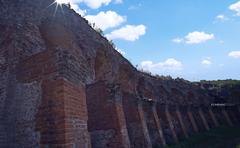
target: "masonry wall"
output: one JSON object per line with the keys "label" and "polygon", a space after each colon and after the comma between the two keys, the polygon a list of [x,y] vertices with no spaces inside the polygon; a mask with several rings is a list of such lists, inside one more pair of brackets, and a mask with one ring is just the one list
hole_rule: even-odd
{"label": "masonry wall", "polygon": [[147,103],[143,103],[143,109],[147,125],[147,128],[149,132],[149,136],[151,140],[152,146],[154,148],[156,148],[162,146],[161,140],[159,132],[156,121],[154,117],[153,111],[152,107],[153,109],[153,104],[150,102],[145,102]]}
{"label": "masonry wall", "polygon": [[67,81],[63,79],[59,79],[55,80],[48,80],[44,81],[42,85],[43,89],[43,97],[41,105],[40,104],[40,109],[37,115],[37,130],[40,132],[41,136],[40,142],[41,146],[56,147],[81,147],[86,148],[90,147],[90,140],[89,135],[87,129],[87,119],[88,119],[86,107],[86,99],[85,90],[84,86],[78,86],[74,85]]}
{"label": "masonry wall", "polygon": [[0,0],[0,120],[0,147],[13,148],[63,147],[76,148],[103,148],[107,147],[114,148],[142,148],[163,147],[167,144],[173,144],[196,133],[208,130],[222,125],[229,126],[239,125],[239,107],[235,106],[223,107],[211,107],[210,103],[212,98],[196,85],[182,79],[174,79],[167,77],[154,77],[138,71],[122,56],[112,46],[107,39],[93,29],[86,20],[68,7],[63,5],[61,9],[56,10],[56,5],[52,4],[55,0],[25,0],[24,3],[18,0]]}
{"label": "masonry wall", "polygon": [[41,147],[81,147],[86,148],[91,147],[89,134],[87,128],[87,122],[88,118],[87,111],[85,89],[85,85],[81,83],[74,83],[59,75],[59,70],[61,67],[58,63],[58,51],[50,50],[46,50],[18,60],[15,64],[7,65],[3,70],[4,81],[2,81],[1,105],[0,140],[0,146],[8,148],[16,147],[23,148]]}
{"label": "masonry wall", "polygon": [[138,100],[136,96],[132,94],[127,93],[123,93],[123,107],[126,120],[126,123],[131,147],[136,148],[143,148],[147,147],[148,143],[146,136],[144,135],[144,131],[139,112],[138,107]]}
{"label": "masonry wall", "polygon": [[97,148],[100,147],[111,147],[115,148],[121,147],[146,148],[157,148],[166,146],[166,144],[176,144],[180,141],[200,132],[206,131],[212,128],[216,128],[223,125],[228,126],[238,126],[240,122],[238,118],[239,112],[236,106],[232,107],[225,107],[195,106],[187,105],[183,106],[179,105],[167,105],[154,102],[150,99],[146,100],[140,98],[126,92],[122,92],[121,99],[123,113],[122,118],[125,118],[124,127],[126,125],[127,135],[130,146],[122,144],[126,141],[122,138],[123,134],[121,132],[119,118],[116,114],[115,100],[111,94],[111,90],[105,82],[99,82],[88,87],[87,95],[89,118],[88,126],[91,134],[92,146]]}
{"label": "masonry wall", "polygon": [[[163,147],[167,144],[177,143],[181,140],[187,138],[191,135],[208,130],[222,125],[229,126],[234,126],[239,125],[239,110],[238,106],[220,107],[182,105],[168,105],[157,101],[159,100],[152,98],[143,98],[134,93],[122,91],[120,85],[103,81],[99,81],[90,85],[86,88],[79,77],[74,75],[70,78],[63,75],[59,72],[63,67],[71,71],[71,66],[67,67],[57,62],[61,59],[63,50],[58,49],[56,50],[46,50],[32,55],[25,59],[21,59],[15,67],[2,67],[3,72],[2,75],[3,82],[1,86],[1,100],[3,103],[1,107],[2,112],[1,117],[2,121],[0,125],[0,143],[2,147],[67,147],[86,148],[90,147],[103,148],[107,147],[116,148],[126,148],[131,147],[142,148]],[[147,96],[154,97],[149,91]],[[9,73],[8,69],[15,71]]]}
{"label": "masonry wall", "polygon": [[90,133],[91,136],[92,146],[96,148],[108,148],[106,147],[113,148],[111,147],[118,148],[125,148],[130,146],[128,135],[126,127],[125,117],[123,111],[121,98],[117,98],[117,96],[112,96],[111,91],[112,91],[110,86],[109,88],[106,83],[103,80],[102,82],[98,82],[87,87],[87,100],[89,120],[88,121],[88,129]]}

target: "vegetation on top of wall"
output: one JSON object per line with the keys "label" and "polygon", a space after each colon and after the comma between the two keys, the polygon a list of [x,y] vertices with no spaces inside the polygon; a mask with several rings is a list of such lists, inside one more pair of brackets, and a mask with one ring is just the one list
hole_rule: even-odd
{"label": "vegetation on top of wall", "polygon": [[99,28],[94,28],[96,32],[97,31],[99,34],[104,35],[103,30],[102,30]]}
{"label": "vegetation on top of wall", "polygon": [[146,75],[153,76],[154,76],[151,72],[142,68],[137,68],[139,72],[140,72]]}
{"label": "vegetation on top of wall", "polygon": [[152,77],[154,77],[158,80],[174,80],[180,82],[190,83],[190,81],[184,79],[179,77],[175,78],[173,78],[169,75],[165,76],[164,75],[154,74],[149,71],[142,68],[138,68],[138,64],[136,67],[136,68],[139,72],[145,75]]}
{"label": "vegetation on top of wall", "polygon": [[240,80],[236,80],[228,79],[226,80],[219,80],[209,81],[203,80],[199,82],[194,82],[194,84],[201,86],[204,90],[207,93],[214,98],[214,102],[217,103],[225,103],[236,104],[240,104],[240,90],[239,92],[240,86]]}
{"label": "vegetation on top of wall", "polygon": [[116,46],[114,42],[112,41],[114,40],[108,40],[108,42],[115,50],[116,48]]}
{"label": "vegetation on top of wall", "polygon": [[211,81],[203,80],[200,81],[201,84],[211,84],[220,86],[225,85],[236,85],[240,84],[240,80],[227,79],[225,80],[215,80]]}
{"label": "vegetation on top of wall", "polygon": [[[132,63],[127,59],[125,58],[130,64],[140,72],[143,74],[148,76],[157,78],[159,80],[174,80],[182,82],[190,83],[191,82],[182,78],[177,77],[176,79],[173,79],[170,75],[166,76],[155,74],[155,75],[149,71],[145,70],[142,68],[138,68],[138,65],[137,65],[134,67]],[[226,85],[233,85],[240,84],[240,80],[236,80],[229,79],[225,80],[216,80],[212,81],[202,80],[199,82],[195,82],[192,84],[210,84],[219,86]],[[95,23],[91,23],[87,20],[86,20],[89,25],[97,32],[108,41],[108,43],[113,47],[111,48],[117,49],[115,43],[113,41],[106,38],[102,29],[97,27]]]}

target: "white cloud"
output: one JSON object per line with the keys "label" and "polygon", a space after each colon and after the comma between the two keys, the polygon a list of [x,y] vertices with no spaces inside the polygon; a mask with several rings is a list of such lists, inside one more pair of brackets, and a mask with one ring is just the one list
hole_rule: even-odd
{"label": "white cloud", "polygon": [[240,51],[231,51],[228,55],[229,57],[236,58],[240,58]]}
{"label": "white cloud", "polygon": [[208,41],[209,40],[214,39],[214,34],[208,34],[204,32],[201,32],[196,31],[189,33],[185,38],[187,44],[197,44]]}
{"label": "white cloud", "polygon": [[240,16],[240,1],[237,2],[229,6],[229,9],[233,11],[235,11],[237,16]]}
{"label": "white cloud", "polygon": [[117,4],[119,4],[123,3],[123,0],[115,0],[116,5]]}
{"label": "white cloud", "polygon": [[89,15],[85,16],[86,19],[92,23],[95,23],[95,25],[103,30],[105,30],[109,28],[112,28],[118,26],[124,22],[126,21],[126,17],[120,15],[113,11],[108,11],[106,12],[100,12],[96,15]]}
{"label": "white cloud", "polygon": [[72,8],[75,10],[81,9],[80,10],[82,9],[79,8],[79,4],[83,3],[87,5],[89,8],[93,9],[97,9],[104,5],[108,5],[111,1],[112,0],[65,0],[67,4],[69,1],[71,4],[72,5],[76,5]]}
{"label": "white cloud", "polygon": [[206,57],[202,59],[201,64],[207,67],[210,67],[208,66],[212,65],[212,58],[210,57]]}
{"label": "white cloud", "polygon": [[[92,9],[96,9],[101,8],[99,7],[106,5],[104,6],[109,5],[109,3],[113,0],[54,0],[59,2],[62,3],[70,3],[73,9],[81,15],[86,13],[82,13],[86,10],[81,10],[79,6],[82,2],[83,3],[88,6],[88,7]],[[120,4],[118,3],[123,3],[123,0],[115,0],[115,3]]]}
{"label": "white cloud", "polygon": [[109,39],[121,39],[129,41],[134,41],[138,39],[140,39],[138,38],[146,33],[146,27],[143,25],[133,26],[135,25],[127,25],[119,29],[115,30],[105,36]]}
{"label": "white cloud", "polygon": [[75,1],[79,1],[84,3],[89,7],[93,9],[96,9],[102,6],[103,5],[107,5],[112,1],[110,0],[72,0]]}
{"label": "white cloud", "polygon": [[221,20],[225,18],[225,16],[223,15],[218,15],[216,18]]}
{"label": "white cloud", "polygon": [[178,43],[182,43],[184,40],[181,38],[176,38],[172,40],[173,42]]}
{"label": "white cloud", "polygon": [[172,40],[173,42],[177,43],[181,43],[183,42],[187,44],[197,44],[205,42],[209,40],[211,40],[215,38],[214,35],[215,34],[208,34],[204,32],[195,31],[193,32],[187,34],[189,35],[187,35],[183,38],[176,38]]}
{"label": "white cloud", "polygon": [[221,15],[216,16],[216,20],[223,21],[227,21],[228,19],[225,15],[219,14]]}
{"label": "white cloud", "polygon": [[211,65],[212,63],[210,60],[206,59],[205,59],[201,61],[201,64],[206,65]]}
{"label": "white cloud", "polygon": [[126,53],[121,49],[116,48],[116,52],[117,50],[120,54],[125,55]]}
{"label": "white cloud", "polygon": [[141,62],[141,68],[148,71],[155,73],[168,72],[172,72],[179,71],[183,69],[183,64],[179,61],[173,58],[170,58],[166,60],[167,61],[156,63],[151,62],[153,61],[145,61]]}
{"label": "white cloud", "polygon": [[130,10],[134,10],[139,9],[142,5],[142,3],[138,3],[137,5],[132,5],[127,9]]}
{"label": "white cloud", "polygon": [[71,3],[71,6],[76,12],[82,16],[85,16],[86,12],[86,10],[82,10],[78,5],[73,3],[72,5]]}

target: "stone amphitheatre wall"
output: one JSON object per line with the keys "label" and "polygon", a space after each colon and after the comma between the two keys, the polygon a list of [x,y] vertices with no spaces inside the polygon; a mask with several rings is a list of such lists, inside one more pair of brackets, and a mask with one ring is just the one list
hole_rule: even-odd
{"label": "stone amphitheatre wall", "polygon": [[197,85],[181,79],[157,78],[139,72],[109,44],[108,40],[98,33],[88,25],[88,22],[72,10],[65,6],[55,12],[55,4],[51,5],[53,0],[0,0],[0,129],[0,147],[9,148],[59,147],[80,148],[127,148],[131,147],[140,148],[160,147],[168,144],[175,143],[196,133],[223,125],[233,126],[239,124],[239,106],[221,107],[210,107],[212,98]]}
{"label": "stone amphitheatre wall", "polygon": [[178,143],[179,141],[187,138],[194,134],[222,126],[238,126],[240,122],[239,117],[239,106],[219,107],[187,105],[170,105],[162,104],[156,101],[151,101],[155,99],[144,100],[132,94],[124,92],[120,95],[116,96],[112,96],[109,85],[104,82],[98,82],[87,87],[87,104],[89,115],[89,131],[91,136],[92,146],[98,148],[112,147],[121,148],[125,147],[148,148],[154,148],[163,147],[170,144]]}

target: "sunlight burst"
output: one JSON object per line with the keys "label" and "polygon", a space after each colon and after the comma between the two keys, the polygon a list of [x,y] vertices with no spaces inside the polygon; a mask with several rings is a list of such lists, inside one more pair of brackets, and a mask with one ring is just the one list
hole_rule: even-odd
{"label": "sunlight burst", "polygon": [[56,3],[61,4],[66,4],[70,2],[69,0],[55,0]]}

